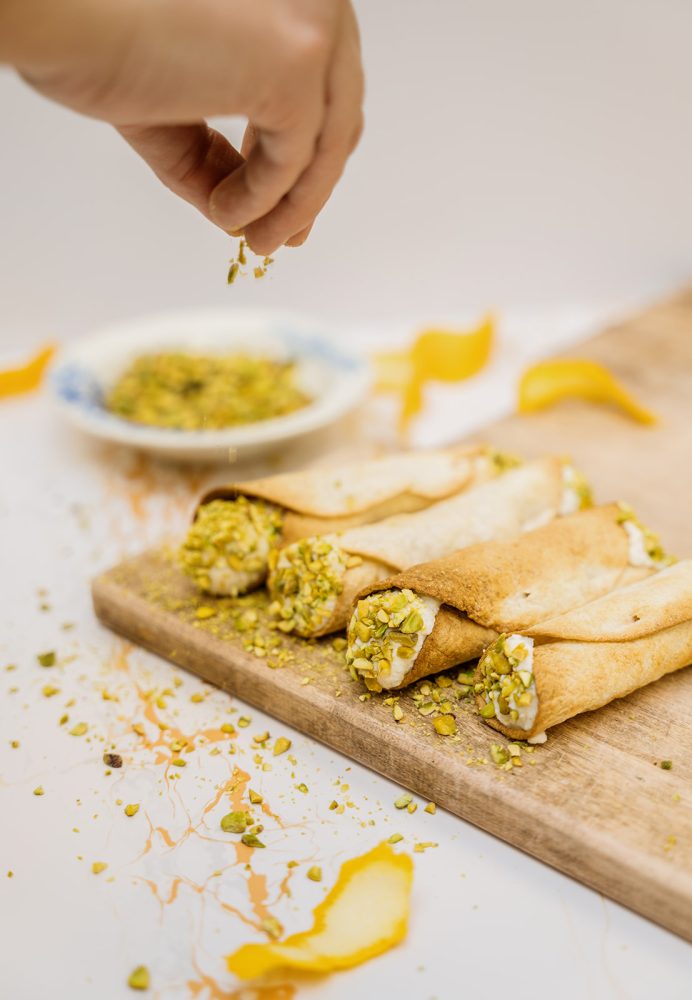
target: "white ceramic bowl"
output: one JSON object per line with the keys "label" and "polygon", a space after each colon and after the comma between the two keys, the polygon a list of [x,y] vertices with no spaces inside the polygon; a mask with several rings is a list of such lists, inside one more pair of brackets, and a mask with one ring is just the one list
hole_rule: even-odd
{"label": "white ceramic bowl", "polygon": [[[189,460],[225,459],[230,454],[248,457],[330,425],[358,405],[369,388],[371,375],[368,363],[350,350],[321,324],[301,318],[266,311],[217,309],[188,311],[141,317],[99,330],[88,337],[66,346],[59,354],[51,368],[49,383],[61,410],[73,425],[99,438],[178,459]],[[186,431],[157,428],[129,422],[104,409],[104,395],[132,361],[141,354],[169,350],[181,350],[208,353],[239,352],[296,361],[298,385],[313,399],[308,405],[285,416],[221,430]]]}

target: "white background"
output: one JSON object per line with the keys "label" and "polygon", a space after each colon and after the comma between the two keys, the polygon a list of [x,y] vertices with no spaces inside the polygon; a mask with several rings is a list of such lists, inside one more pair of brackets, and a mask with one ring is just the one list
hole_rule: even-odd
{"label": "white background", "polygon": [[[296,309],[364,330],[413,330],[418,321],[478,314],[489,307],[541,320],[507,324],[503,373],[516,370],[524,347],[574,335],[574,316],[591,317],[640,302],[689,278],[692,255],[692,6],[685,0],[608,0],[604,2],[371,0],[359,4],[368,77],[367,131],[349,170],[305,249],[281,252],[270,281],[224,286],[229,240],[162,189],[112,131],[47,104],[8,73],[0,74],[0,343],[9,350],[53,338],[64,339],[134,312],[193,305],[248,304]],[[127,457],[82,445],[52,422],[46,404],[28,400],[3,406],[0,417],[3,632],[0,660],[18,660],[17,674],[2,676],[2,782],[0,995],[8,1000],[125,997],[124,976],[140,960],[150,965],[163,1000],[190,996],[189,940],[203,941],[196,958],[207,973],[222,977],[220,956],[256,934],[208,906],[204,936],[194,890],[162,914],[141,879],[201,878],[219,863],[196,844],[182,857],[157,849],[138,863],[140,827],[125,826],[91,748],[56,734],[57,699],[42,700],[34,653],[60,643],[59,621],[76,620],[76,665],[57,668],[63,701],[74,691],[97,732],[113,722],[100,701],[99,686],[120,684],[126,708],[132,679],[109,674],[116,644],[91,619],[85,581],[95,570],[185,523],[188,481],[162,471],[132,473]],[[681,999],[690,995],[692,951],[678,939],[447,815],[427,816],[408,817],[407,838],[434,839],[441,846],[417,858],[412,928],[406,946],[370,964],[301,993],[330,998],[395,995],[416,1000],[494,997],[501,990],[520,1000],[565,997]],[[348,775],[359,818],[376,816],[376,835],[346,816],[337,824],[326,810],[334,779],[349,763],[293,734],[302,777],[314,792],[306,802],[286,784],[280,767],[263,776],[264,790],[307,827],[308,855],[323,864],[328,885],[341,862],[404,823],[391,807],[396,788],[357,766]],[[303,926],[321,891],[301,881],[293,905],[278,911],[291,930]],[[133,680],[146,686],[170,684],[171,668],[143,654],[134,657]],[[142,761],[125,799],[155,796],[160,775]],[[227,712],[226,696],[210,695],[203,706],[189,705],[190,727]],[[144,522],[133,517],[132,483],[148,490]],[[47,586],[56,609],[52,618],[37,612],[36,586]],[[103,856],[116,881],[96,881],[87,864]],[[208,763],[201,758],[188,792],[192,804]],[[253,728],[288,731],[253,712]],[[21,739],[21,751],[7,751],[9,729]],[[30,793],[40,780],[48,789],[41,800]],[[202,687],[186,680],[185,694]]]}
{"label": "white background", "polygon": [[[688,279],[692,255],[692,61],[689,57],[692,7],[687,0],[374,0],[358,2],[368,80],[367,131],[342,183],[306,247],[282,253],[269,287],[248,282],[233,288],[234,301],[270,303],[349,320],[419,319],[496,307],[639,301]],[[0,77],[0,336],[40,338],[49,330],[65,336],[104,321],[149,308],[229,302],[224,279],[230,240],[164,191],[110,129],[49,105],[8,74]]]}

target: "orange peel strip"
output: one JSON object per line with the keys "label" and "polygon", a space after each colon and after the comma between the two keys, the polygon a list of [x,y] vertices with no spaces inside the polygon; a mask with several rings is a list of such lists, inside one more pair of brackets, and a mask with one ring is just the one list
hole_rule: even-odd
{"label": "orange peel strip", "polygon": [[413,872],[413,862],[408,855],[396,853],[384,842],[367,853],[343,863],[335,885],[315,910],[313,924],[309,930],[292,935],[283,941],[244,945],[226,958],[228,970],[243,980],[258,978],[278,969],[292,969],[320,973],[325,973],[358,965],[393,947],[403,939],[407,930]]}
{"label": "orange peel strip", "polygon": [[0,399],[29,392],[35,390],[40,385],[46,367],[55,352],[55,346],[49,345],[42,349],[22,367],[0,371]]}
{"label": "orange peel strip", "polygon": [[376,391],[397,393],[402,397],[400,420],[401,429],[405,429],[411,421],[423,408],[423,389],[428,381],[458,382],[479,373],[487,363],[493,346],[495,330],[493,318],[487,315],[476,329],[462,333],[438,329],[431,329],[422,331],[408,350],[383,354],[376,356],[375,363],[377,374]]}
{"label": "orange peel strip", "polygon": [[654,413],[638,403],[630,393],[617,380],[607,368],[596,362],[584,359],[555,359],[537,363],[526,370],[520,380],[518,394],[518,408],[520,413],[532,413],[550,406],[566,398],[576,398],[597,403],[609,403],[618,407],[635,421],[649,425],[657,423],[658,417]]}

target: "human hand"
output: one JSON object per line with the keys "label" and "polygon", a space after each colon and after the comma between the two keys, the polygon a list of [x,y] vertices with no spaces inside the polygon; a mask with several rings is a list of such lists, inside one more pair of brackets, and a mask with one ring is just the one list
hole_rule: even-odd
{"label": "human hand", "polygon": [[[272,253],[280,244],[299,245],[306,239],[315,218],[327,200],[362,130],[363,81],[357,23],[349,0],[166,0],[61,0],[0,0],[0,28],[3,9],[41,25],[40,38],[20,45],[20,58],[8,57],[30,83],[47,96],[81,112],[114,124],[166,185],[226,231],[243,231],[251,248],[262,255]],[[205,120],[213,115],[244,115],[249,123],[240,153]]]}

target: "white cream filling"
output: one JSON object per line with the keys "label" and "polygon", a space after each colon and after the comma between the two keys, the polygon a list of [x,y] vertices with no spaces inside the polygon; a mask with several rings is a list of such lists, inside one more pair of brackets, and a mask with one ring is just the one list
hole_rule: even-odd
{"label": "white cream filling", "polygon": [[[401,657],[398,652],[399,644],[391,640],[393,652],[391,660],[391,669],[385,674],[377,674],[376,679],[383,689],[388,689],[398,686],[413,666],[426,638],[432,631],[441,605],[439,601],[429,596],[414,594],[414,599],[407,605],[407,612],[414,610],[420,614],[423,621],[423,626],[418,632],[413,657]],[[368,643],[363,641],[357,635],[348,652],[355,658]],[[395,593],[395,591],[388,591],[384,593]]]}
{"label": "white cream filling", "polygon": [[497,720],[508,727],[528,731],[533,727],[538,711],[538,700],[533,672],[534,650],[534,642],[532,638],[516,634],[511,634],[504,640],[504,647],[507,653],[511,654],[518,646],[524,646],[528,652],[527,656],[515,670],[531,674],[531,682],[526,688],[532,695],[530,704],[526,706],[517,705],[513,693],[508,700],[509,707],[518,713],[516,720],[508,713],[504,716],[499,709],[499,692],[495,691],[491,692]]}
{"label": "white cream filling", "polygon": [[[266,561],[263,569],[252,571],[240,571],[232,569],[222,557],[208,570],[209,584],[209,593],[220,596],[235,596],[247,590],[253,589],[262,584],[266,576],[267,568]],[[261,553],[265,559],[270,547],[267,542],[267,553]]]}
{"label": "white cream filling", "polygon": [[560,516],[566,516],[580,510],[582,506],[582,500],[577,487],[579,477],[577,472],[573,465],[569,464],[565,464],[562,469],[563,489],[559,509]]}
{"label": "white cream filling", "polygon": [[628,536],[629,542],[629,561],[632,566],[638,566],[660,568],[665,564],[653,559],[649,554],[646,548],[646,541],[644,533],[641,527],[634,520],[624,520],[623,526]]}

